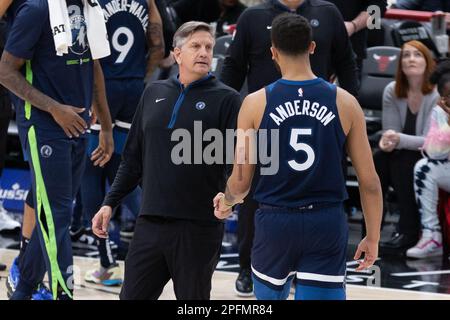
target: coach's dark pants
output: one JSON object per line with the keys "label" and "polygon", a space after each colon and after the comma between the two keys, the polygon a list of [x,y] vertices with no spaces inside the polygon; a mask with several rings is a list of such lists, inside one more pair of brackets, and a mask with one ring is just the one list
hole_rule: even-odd
{"label": "coach's dark pants", "polygon": [[205,300],[210,299],[211,283],[212,276],[220,256],[220,252],[224,229],[224,223],[207,222],[147,216],[141,216],[137,220],[134,236],[125,261],[125,272],[124,283],[120,295],[120,299],[127,300],[142,300],[146,299],[153,300],[158,299],[168,281],[172,278],[176,298],[182,300],[188,299]]}

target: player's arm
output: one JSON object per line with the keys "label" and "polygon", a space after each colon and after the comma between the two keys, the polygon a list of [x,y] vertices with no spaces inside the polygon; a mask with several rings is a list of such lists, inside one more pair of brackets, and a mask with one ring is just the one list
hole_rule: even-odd
{"label": "player's arm", "polygon": [[0,0],[0,18],[3,17],[3,16],[12,2],[12,0]]}
{"label": "player's arm", "polygon": [[108,105],[106,96],[106,92],[103,73],[100,64],[98,60],[94,60],[94,74],[93,103],[94,111],[100,123],[101,127],[99,138],[99,145],[93,152],[90,159],[93,161],[95,166],[99,166],[103,167],[110,159],[114,149],[114,145],[112,135],[112,123]]}
{"label": "player's arm", "polygon": [[236,204],[242,202],[249,192],[254,173],[256,162],[256,153],[257,143],[256,139],[255,114],[254,110],[259,108],[256,106],[265,104],[265,91],[262,89],[250,95],[245,98],[239,112],[237,131],[237,140],[233,170],[231,175],[227,182],[225,193],[217,195],[213,202],[215,209],[215,214],[217,218],[222,219],[226,218],[231,212],[231,207]]}
{"label": "player's arm", "polygon": [[51,114],[56,122],[60,125],[68,137],[77,136],[81,133],[84,133],[87,126],[85,122],[77,113],[82,113],[85,109],[61,104],[32,86],[19,71],[25,63],[25,59],[14,56],[5,50],[2,55],[0,62],[0,83],[9,90],[25,101],[29,102],[32,106]]}
{"label": "player's arm", "polygon": [[370,267],[375,261],[378,255],[378,243],[380,238],[380,234],[382,211],[382,193],[379,178],[376,172],[370,147],[368,140],[364,115],[360,106],[355,98],[343,90],[339,90],[339,94],[338,101],[343,107],[338,109],[343,117],[343,128],[347,127],[347,152],[350,157],[358,179],[361,202],[366,225],[367,235],[360,243],[354,258],[358,259],[363,251],[365,255],[364,260],[356,270],[360,270]]}
{"label": "player's arm", "polygon": [[158,66],[160,62],[164,57],[165,49],[163,33],[162,20],[159,12],[154,0],[148,0],[149,14],[149,23],[147,29],[147,41],[149,50],[148,57],[146,73],[146,78],[149,78]]}

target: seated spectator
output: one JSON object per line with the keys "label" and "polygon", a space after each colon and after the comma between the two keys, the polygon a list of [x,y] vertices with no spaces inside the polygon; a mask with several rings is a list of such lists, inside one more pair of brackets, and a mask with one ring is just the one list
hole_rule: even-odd
{"label": "seated spectator", "polygon": [[437,211],[439,188],[440,188],[450,193],[450,124],[450,60],[445,60],[439,64],[437,69],[433,74],[431,78],[432,83],[437,84],[437,88],[441,98],[438,103],[433,109],[430,121],[429,130],[427,134],[423,148],[423,153],[425,157],[418,161],[414,168],[415,185],[414,183],[417,204],[420,215],[422,230],[421,238],[415,246],[407,250],[406,255],[412,258],[424,258],[443,255],[443,251],[441,227],[439,221]]}
{"label": "seated spectator", "polygon": [[247,7],[241,1],[237,0],[220,0],[221,9],[221,13],[219,19],[217,20],[216,31],[216,38],[227,34],[223,29],[230,25],[236,24],[238,19],[240,15]]}
{"label": "seated spectator", "polygon": [[399,63],[397,69],[396,81],[389,84],[384,90],[382,112],[382,127],[384,132],[379,142],[379,149],[374,155],[374,161],[381,183],[384,197],[390,185],[394,189],[397,195],[400,214],[397,230],[389,241],[382,242],[380,246],[391,249],[403,251],[415,244],[419,240],[420,225],[413,184],[413,171],[415,163],[422,157],[419,148],[424,144],[424,136],[427,131],[428,120],[432,109],[436,104],[439,96],[433,84],[428,81],[435,65],[430,52],[421,42],[411,41],[404,44],[401,50]]}

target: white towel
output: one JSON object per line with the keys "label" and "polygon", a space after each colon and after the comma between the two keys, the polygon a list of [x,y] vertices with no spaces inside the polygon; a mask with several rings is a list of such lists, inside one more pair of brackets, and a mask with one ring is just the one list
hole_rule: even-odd
{"label": "white towel", "polygon": [[71,29],[66,2],[67,1],[61,0],[48,0],[49,14],[50,23],[53,36],[57,55],[61,56],[68,53],[68,49],[72,44],[72,38]]}
{"label": "white towel", "polygon": [[[83,13],[85,18],[87,30],[87,36],[90,48],[92,59],[99,59],[110,55],[110,48],[107,36],[107,32],[102,9],[96,0],[83,0]],[[68,53],[68,49],[72,44],[72,35],[66,0],[48,0],[49,13],[50,23],[53,35],[57,55],[61,56]]]}

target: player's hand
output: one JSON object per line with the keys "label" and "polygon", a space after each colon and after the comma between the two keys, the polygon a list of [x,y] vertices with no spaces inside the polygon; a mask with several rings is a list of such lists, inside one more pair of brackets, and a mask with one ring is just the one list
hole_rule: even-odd
{"label": "player's hand", "polygon": [[92,220],[92,230],[95,235],[101,238],[107,238],[108,236],[108,230],[109,222],[111,218],[112,214],[112,208],[109,206],[102,206],[98,212],[97,212]]}
{"label": "player's hand", "polygon": [[378,256],[378,241],[369,240],[366,236],[359,244],[356,251],[354,258],[354,260],[359,260],[363,252],[364,254],[364,260],[360,260],[358,261],[359,265],[356,269],[356,271],[361,271],[365,269],[369,268],[373,265],[376,260]]}
{"label": "player's hand", "polygon": [[214,199],[213,198],[214,214],[218,219],[222,220],[227,218],[231,215],[232,211],[232,207],[225,205],[223,200],[225,195],[222,193],[218,193]]}
{"label": "player's hand", "polygon": [[79,114],[85,111],[85,108],[79,108],[67,105],[59,104],[51,109],[50,113],[54,119],[58,124],[64,131],[66,135],[70,138],[75,137],[79,137],[80,134],[84,134],[87,128],[87,125],[83,118],[80,117]]}
{"label": "player's hand", "polygon": [[100,130],[99,137],[99,144],[97,148],[92,152],[90,160],[94,162],[94,166],[98,166],[103,167],[111,158],[112,154],[114,150],[114,144],[112,135],[112,131]]}

